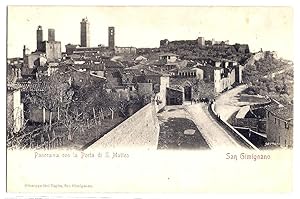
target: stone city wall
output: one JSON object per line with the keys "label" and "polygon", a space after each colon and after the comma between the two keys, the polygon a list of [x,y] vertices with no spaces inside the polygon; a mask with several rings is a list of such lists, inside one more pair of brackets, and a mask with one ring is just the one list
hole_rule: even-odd
{"label": "stone city wall", "polygon": [[124,121],[90,146],[86,149],[113,148],[134,148],[153,149],[157,148],[159,133],[159,126],[158,119],[156,115],[156,108],[155,102],[151,102],[142,108],[130,117]]}

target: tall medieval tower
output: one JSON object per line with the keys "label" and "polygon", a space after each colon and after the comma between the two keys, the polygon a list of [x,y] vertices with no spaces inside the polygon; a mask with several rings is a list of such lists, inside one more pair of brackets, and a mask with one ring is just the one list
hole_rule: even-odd
{"label": "tall medieval tower", "polygon": [[110,49],[114,49],[115,47],[115,28],[113,27],[108,27],[108,45]]}
{"label": "tall medieval tower", "polygon": [[48,41],[51,42],[55,41],[55,29],[48,29]]}
{"label": "tall medieval tower", "polygon": [[42,51],[42,47],[43,37],[43,33],[42,26],[39,25],[37,31],[36,30],[37,36],[36,34],[37,37],[37,41],[36,39],[37,43],[37,51]]}
{"label": "tall medieval tower", "polygon": [[90,47],[90,25],[87,18],[88,17],[84,18],[83,18],[81,22],[80,21],[81,27],[80,35],[81,43],[81,47]]}

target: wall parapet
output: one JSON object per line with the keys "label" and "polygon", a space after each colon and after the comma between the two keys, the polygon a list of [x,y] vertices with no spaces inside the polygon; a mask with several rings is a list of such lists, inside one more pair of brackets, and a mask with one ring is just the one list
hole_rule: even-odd
{"label": "wall parapet", "polygon": [[104,148],[127,148],[138,147],[150,149],[157,149],[159,132],[159,126],[158,119],[156,115],[156,107],[155,102],[151,102],[139,110],[114,128],[109,131],[103,136],[93,141],[83,148],[83,150],[87,149]]}
{"label": "wall parapet", "polygon": [[236,141],[243,146],[250,149],[259,150],[259,149],[248,140],[241,134],[232,126],[226,121],[219,117],[215,110],[215,103],[211,103],[208,107],[208,110],[209,112],[217,122],[229,132],[231,136],[235,138]]}

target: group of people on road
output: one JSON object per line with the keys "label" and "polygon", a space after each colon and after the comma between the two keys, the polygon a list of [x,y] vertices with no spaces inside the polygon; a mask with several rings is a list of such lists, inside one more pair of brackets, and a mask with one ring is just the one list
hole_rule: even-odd
{"label": "group of people on road", "polygon": [[195,103],[194,104],[201,102],[208,104],[213,104],[211,103],[215,102],[215,97],[214,99],[204,98],[196,98],[198,99],[192,98],[191,100],[191,104]]}

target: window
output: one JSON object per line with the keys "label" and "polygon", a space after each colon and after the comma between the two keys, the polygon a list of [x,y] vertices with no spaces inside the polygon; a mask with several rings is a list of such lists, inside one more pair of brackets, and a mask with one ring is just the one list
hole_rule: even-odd
{"label": "window", "polygon": [[288,129],[289,129],[289,125],[286,121],[285,123],[285,128]]}
{"label": "window", "polygon": [[275,125],[276,123],[276,117],[275,119]]}

